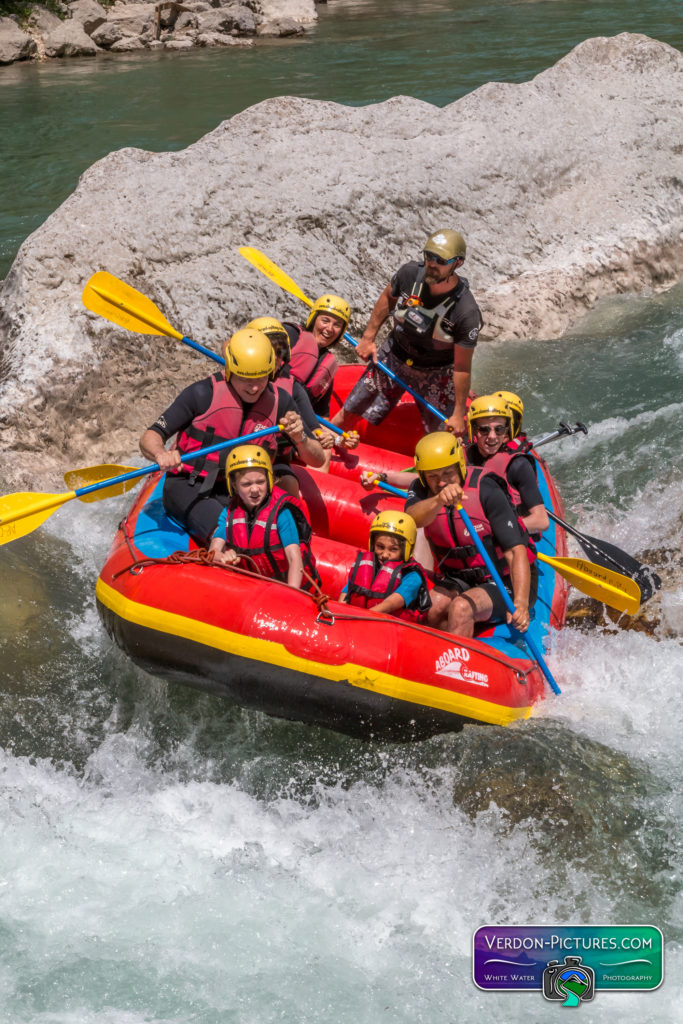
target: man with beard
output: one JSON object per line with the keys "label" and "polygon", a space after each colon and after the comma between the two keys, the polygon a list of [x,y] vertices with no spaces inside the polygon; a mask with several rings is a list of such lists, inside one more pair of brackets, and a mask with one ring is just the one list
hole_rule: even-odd
{"label": "man with beard", "polygon": [[[332,421],[344,430],[352,427],[360,415],[373,424],[379,424],[398,402],[405,389],[378,370],[377,361],[383,362],[401,379],[447,416],[445,426],[458,435],[464,435],[466,402],[470,388],[472,356],[483,321],[466,279],[456,274],[466,255],[465,241],[457,231],[443,229],[431,235],[424,246],[422,262],[410,261],[400,268],[377,300],[357,348],[360,357],[372,361]],[[420,404],[420,413],[426,432],[443,429],[443,423]],[[394,318],[391,332],[378,351],[375,341],[379,329],[390,315]]]}

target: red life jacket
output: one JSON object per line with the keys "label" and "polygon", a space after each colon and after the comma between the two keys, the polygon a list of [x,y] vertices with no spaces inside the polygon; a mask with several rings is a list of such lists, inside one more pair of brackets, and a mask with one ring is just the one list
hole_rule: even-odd
{"label": "red life jacket", "polygon": [[[311,529],[302,501],[292,497],[275,485],[266,503],[256,511],[252,521],[243,505],[233,498],[227,510],[225,541],[239,554],[248,555],[254,562],[257,570],[264,576],[287,582],[288,562],[277,529],[277,518],[280,512],[287,508],[293,516],[297,527],[305,572],[319,584],[320,578],[310,547]],[[302,590],[312,590],[312,584],[304,578],[301,585]]]}
{"label": "red life jacket", "polygon": [[[531,446],[523,442],[518,444],[518,438],[501,446],[497,453],[486,458],[482,468],[504,479],[511,498],[513,506],[518,513],[523,509],[524,513],[528,512],[519,492],[511,483],[507,474],[508,468],[513,459],[519,457],[526,458],[536,473],[535,460],[527,454]],[[477,448],[476,444],[466,445],[466,456],[472,451]]]}
{"label": "red life jacket", "polygon": [[[225,380],[220,372],[211,377],[213,390],[211,403],[206,411],[192,420],[191,424],[179,433],[176,443],[177,450],[184,454],[240,437],[242,435],[275,426],[277,422],[278,394],[270,382],[258,400],[253,403],[244,403]],[[170,470],[171,473],[189,474],[192,486],[198,478],[202,481],[199,494],[210,490],[218,477],[225,475],[225,464],[229,449],[205,455],[189,464]],[[276,434],[259,439],[259,443],[274,457],[277,450]]]}
{"label": "red life jacket", "polygon": [[[435,557],[435,573],[460,579],[471,587],[484,582],[489,582],[492,578],[463,521],[454,506],[443,506],[434,521],[423,529]],[[507,490],[507,481],[483,467],[468,466],[464,489],[464,507],[477,533],[499,574],[504,578],[511,576],[503,549],[495,543],[490,523],[484,512],[481,502],[480,491],[481,481],[490,474]],[[531,564],[535,559],[535,551],[525,527],[520,523],[528,558]]]}
{"label": "red life jacket", "polygon": [[301,329],[297,340],[291,348],[290,368],[292,375],[306,387],[312,401],[317,401],[325,395],[332,385],[338,366],[338,362],[335,356],[328,351],[320,352],[318,345],[312,332]]}
{"label": "red life jacket", "polygon": [[421,565],[413,559],[388,561],[381,566],[372,552],[359,551],[349,576],[347,586],[347,598],[350,605],[366,608],[372,608],[396,591],[404,576],[410,572],[416,572],[420,575],[422,582],[415,607],[405,607],[398,612],[393,613],[396,617],[414,622],[431,606],[427,582]]}

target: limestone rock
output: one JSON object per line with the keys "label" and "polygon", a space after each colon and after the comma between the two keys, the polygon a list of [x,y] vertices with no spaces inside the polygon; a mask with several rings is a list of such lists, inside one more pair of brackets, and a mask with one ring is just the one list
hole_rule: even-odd
{"label": "limestone rock", "polygon": [[36,42],[30,35],[22,31],[13,19],[5,17],[0,17],[0,65],[10,64],[31,57],[36,51]]}
{"label": "limestone rock", "polygon": [[194,44],[192,40],[188,38],[183,38],[171,39],[164,43],[164,49],[172,51],[185,51],[194,48]]}
{"label": "limestone rock", "polygon": [[119,53],[138,51],[146,48],[146,43],[142,36],[134,35],[122,35],[119,39],[110,46],[110,52]]}
{"label": "limestone rock", "polygon": [[276,21],[265,22],[257,27],[257,35],[264,37],[288,37],[299,34],[303,34],[305,30],[302,24],[290,18],[283,18]]}
{"label": "limestone rock", "polygon": [[123,36],[140,36],[146,32],[153,32],[154,26],[155,5],[151,3],[117,3],[109,11],[108,21],[117,25]]}
{"label": "limestone rock", "polygon": [[115,23],[106,22],[97,28],[91,33],[91,38],[96,45],[102,48],[107,49],[111,48],[117,41],[121,39],[123,34],[120,29]]}
{"label": "limestone rock", "polygon": [[245,38],[238,38],[234,36],[218,32],[202,32],[196,36],[195,42],[199,47],[228,46],[248,46],[253,45],[253,40]]}
{"label": "limestone rock", "polygon": [[85,32],[92,37],[94,31],[106,22],[107,16],[105,9],[95,0],[74,0],[69,9],[70,13],[72,19],[82,24]]}
{"label": "limestone rock", "polygon": [[86,33],[80,23],[72,21],[61,22],[44,38],[45,52],[48,57],[68,57],[95,56],[98,49],[96,45]]}
{"label": "limestone rock", "polygon": [[242,5],[234,5],[224,8],[220,8],[197,14],[199,33],[211,33],[222,32],[229,33],[233,31],[244,33],[256,33],[256,24],[252,12]]}
{"label": "limestone rock", "polygon": [[[80,295],[91,273],[105,268],[149,296],[177,329],[217,351],[226,335],[258,314],[300,317],[304,309],[238,256],[239,245],[259,247],[311,296],[327,290],[346,296],[353,308],[352,333],[362,331],[375,299],[399,264],[417,255],[430,231],[446,225],[462,230],[469,246],[464,270],[487,322],[481,339],[558,336],[603,295],[665,288],[683,277],[683,55],[672,47],[637,34],[585,41],[551,68],[524,85],[492,83],[442,109],[404,96],[362,108],[288,97],[269,100],[240,113],[182,152],[156,153],[127,149],[112,153],[84,172],[73,195],[23,244],[0,292],[0,350],[6,373],[0,396],[6,430],[0,445],[12,445],[12,416],[32,417],[26,401],[49,382],[50,402],[67,401],[83,372],[90,382],[76,416],[84,421],[112,400],[118,408],[117,438],[127,429],[129,445],[185,383],[211,371],[205,360],[177,343],[158,338],[148,342],[141,360],[140,339],[83,310]],[[83,436],[85,465],[112,457],[106,434],[95,446]],[[53,455],[76,460],[80,439],[75,426],[68,442],[74,450]],[[136,380],[143,371],[157,383],[142,397]],[[302,159],[310,150],[312,124],[322,160]]]}
{"label": "limestone rock", "polygon": [[64,22],[54,13],[42,5],[36,4],[31,8],[31,12],[28,19],[28,26],[40,36],[46,36],[60,27]]}
{"label": "limestone rock", "polygon": [[282,19],[291,19],[302,25],[310,25],[315,23],[318,17],[315,7],[314,0],[253,0],[251,6],[263,22],[276,22]]}

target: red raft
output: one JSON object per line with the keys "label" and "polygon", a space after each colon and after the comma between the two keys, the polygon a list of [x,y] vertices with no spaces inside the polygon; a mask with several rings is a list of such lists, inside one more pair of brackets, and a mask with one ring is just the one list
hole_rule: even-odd
{"label": "red raft", "polygon": [[[369,523],[380,508],[401,507],[401,499],[377,491],[369,493],[347,475],[326,474],[297,469],[314,530],[313,548],[323,579],[324,600],[241,570],[207,564],[183,530],[165,514],[161,498],[163,480],[160,474],[150,478],[119,528],[97,584],[98,609],[109,634],[134,662],[157,676],[214,693],[242,707],[293,720],[321,725],[357,737],[408,741],[456,729],[469,722],[504,725],[529,716],[535,703],[544,697],[546,682],[521,640],[504,625],[491,628],[470,640],[338,603],[337,599],[358,547],[366,548]],[[546,563],[539,563],[538,596],[530,629],[542,647],[552,629],[563,626],[568,586]],[[538,459],[538,478],[546,505],[562,516],[561,501],[543,460]],[[539,545],[547,555],[566,555],[565,535],[552,524]],[[369,462],[380,457],[368,448]],[[410,464],[404,455],[397,463]]]}

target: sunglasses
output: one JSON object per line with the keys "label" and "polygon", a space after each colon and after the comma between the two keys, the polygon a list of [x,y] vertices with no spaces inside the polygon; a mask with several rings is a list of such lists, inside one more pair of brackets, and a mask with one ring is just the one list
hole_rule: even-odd
{"label": "sunglasses", "polygon": [[484,437],[493,431],[498,436],[503,436],[507,431],[507,425],[492,425],[488,426],[484,425],[477,425],[476,432]]}
{"label": "sunglasses", "polygon": [[439,265],[444,266],[455,262],[456,258],[446,259],[434,253],[425,250],[423,253],[423,258],[425,262],[434,262]]}

